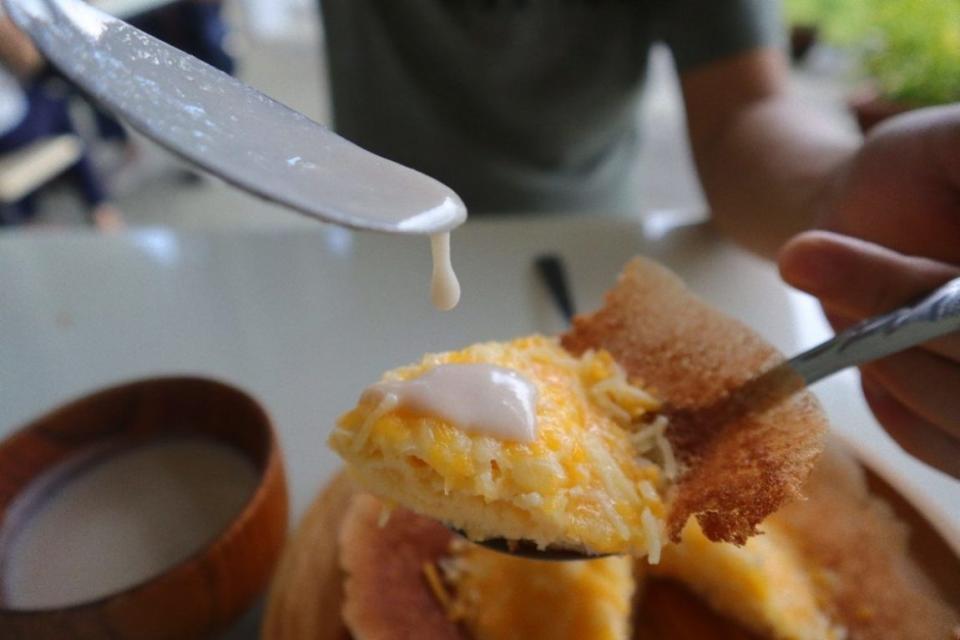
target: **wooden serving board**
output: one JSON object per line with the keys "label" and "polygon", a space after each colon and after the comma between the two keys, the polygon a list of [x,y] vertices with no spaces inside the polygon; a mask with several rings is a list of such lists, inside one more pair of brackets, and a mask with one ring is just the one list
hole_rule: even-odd
{"label": "wooden serving board", "polygon": [[[270,594],[262,635],[265,640],[349,640],[350,636],[340,617],[342,572],[339,567],[336,530],[355,490],[343,475],[338,475],[317,498],[308,510],[296,534],[287,547]],[[763,640],[739,624],[715,612],[684,586],[669,579],[649,578],[644,583],[642,600],[638,606],[634,638],[646,640]],[[909,551],[913,560],[949,605],[960,612],[960,559],[926,519],[900,494],[878,476],[868,471],[867,478],[871,493],[884,499],[911,530]]]}

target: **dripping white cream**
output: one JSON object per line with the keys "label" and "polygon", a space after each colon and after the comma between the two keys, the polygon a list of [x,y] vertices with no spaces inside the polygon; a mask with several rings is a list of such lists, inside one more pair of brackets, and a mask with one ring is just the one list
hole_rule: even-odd
{"label": "dripping white cream", "polygon": [[452,267],[450,252],[450,232],[432,234],[430,238],[432,259],[431,298],[433,305],[440,310],[445,311],[453,309],[459,302],[461,291],[457,277]]}
{"label": "dripping white cream", "polygon": [[537,432],[536,415],[537,389],[532,383],[515,370],[483,363],[453,363],[440,365],[414,379],[402,381],[384,381],[371,386],[365,393],[381,398],[391,395],[395,398],[398,406],[442,419],[465,432],[485,435],[504,440],[523,442],[535,441]]}

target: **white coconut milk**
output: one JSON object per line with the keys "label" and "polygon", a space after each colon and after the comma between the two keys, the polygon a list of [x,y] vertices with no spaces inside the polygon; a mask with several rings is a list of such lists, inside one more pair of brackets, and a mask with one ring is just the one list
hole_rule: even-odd
{"label": "white coconut milk", "polygon": [[245,505],[256,487],[257,474],[252,464],[237,451],[207,439],[182,437],[130,448],[102,456],[87,467],[57,476],[57,469],[35,481],[45,486],[27,490],[14,508],[22,515],[15,531],[3,531],[3,569],[4,606],[15,609],[40,609],[66,606],[96,599],[148,580],[193,554],[221,533]]}

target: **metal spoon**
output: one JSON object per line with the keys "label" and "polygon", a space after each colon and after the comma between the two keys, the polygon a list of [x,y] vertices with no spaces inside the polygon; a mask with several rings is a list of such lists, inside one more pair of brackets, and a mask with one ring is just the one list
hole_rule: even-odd
{"label": "metal spoon", "polygon": [[438,181],[366,151],[336,135],[323,126],[208,65],[78,0],[1,0],[14,23],[29,35],[45,56],[76,84],[149,138],[192,163],[239,188],[322,221],[355,228],[407,234],[429,234],[448,231],[464,222],[467,212],[458,195]]}
{"label": "metal spoon", "polygon": [[[955,278],[913,304],[866,320],[841,332],[829,340],[798,355],[760,374],[732,392],[719,405],[688,411],[664,410],[671,422],[690,421],[696,424],[718,424],[744,414],[773,406],[803,388],[844,369],[879,359],[960,330],[960,278]],[[533,559],[548,560],[582,560],[604,557],[551,546],[541,550],[532,542],[495,538],[475,542],[496,551]],[[556,255],[538,257],[537,267],[560,312],[566,314],[571,299],[561,259]],[[553,267],[543,268],[545,263]]]}

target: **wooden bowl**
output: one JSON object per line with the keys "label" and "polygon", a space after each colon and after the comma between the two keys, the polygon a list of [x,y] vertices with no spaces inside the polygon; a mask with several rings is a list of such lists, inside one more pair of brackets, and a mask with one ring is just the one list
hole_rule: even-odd
{"label": "wooden bowl", "polygon": [[288,498],[280,452],[270,420],[258,403],[242,392],[225,384],[200,378],[172,377],[139,381],[103,390],[72,402],[25,426],[0,444],[0,529],[16,528],[16,511],[10,508],[32,480],[85,451],[105,447],[136,445],[171,436],[201,436],[232,447],[254,463],[258,484],[242,509],[217,537],[184,560],[144,582],[102,598],[62,608],[29,610],[9,608],[0,601],[0,638],[145,640],[209,638],[227,629],[266,588],[285,539],[288,519]]}

